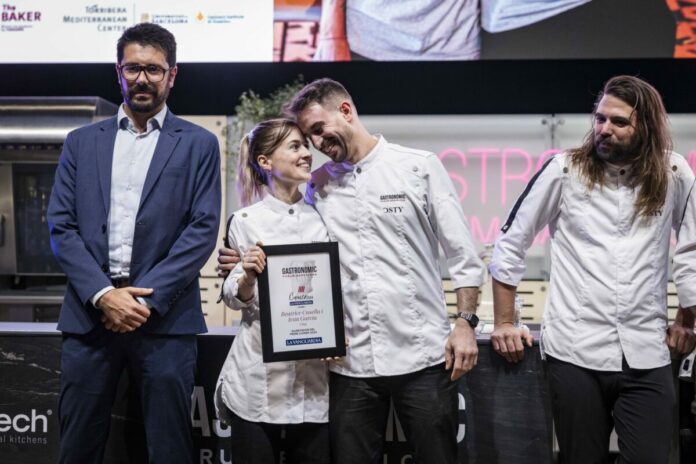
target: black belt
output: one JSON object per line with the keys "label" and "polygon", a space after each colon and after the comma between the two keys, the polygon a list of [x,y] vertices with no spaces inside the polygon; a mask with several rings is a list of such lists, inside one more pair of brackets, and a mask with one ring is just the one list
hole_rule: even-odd
{"label": "black belt", "polygon": [[116,279],[111,279],[112,285],[116,288],[121,288],[130,286],[130,282],[129,278],[114,278]]}

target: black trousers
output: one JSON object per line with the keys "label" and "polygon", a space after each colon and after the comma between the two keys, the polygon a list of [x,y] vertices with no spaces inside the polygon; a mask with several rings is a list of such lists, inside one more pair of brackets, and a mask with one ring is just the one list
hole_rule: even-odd
{"label": "black trousers", "polygon": [[620,451],[619,464],[666,464],[668,460],[673,424],[675,394],[671,366],[645,370],[630,369],[624,359],[622,372],[606,372],[587,369],[547,356],[546,366],[550,384],[553,414],[560,451],[560,464],[604,464],[609,462],[609,441],[612,428],[616,429]]}
{"label": "black trousers", "polygon": [[330,373],[330,428],[334,464],[381,464],[383,460],[383,448],[391,398],[407,439],[413,451],[413,464],[457,464],[458,393],[457,383],[450,380],[450,373],[444,369],[444,363],[409,374],[385,377],[357,378]]}
{"label": "black trousers", "polygon": [[231,449],[232,463],[237,464],[330,464],[330,452],[328,423],[275,424],[246,421],[230,411]]}

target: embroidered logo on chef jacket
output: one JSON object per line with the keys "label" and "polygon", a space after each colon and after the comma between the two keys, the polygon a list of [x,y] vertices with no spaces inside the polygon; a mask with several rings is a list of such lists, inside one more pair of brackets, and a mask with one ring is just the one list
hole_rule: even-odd
{"label": "embroidered logo on chef jacket", "polygon": [[398,194],[388,194],[380,195],[380,201],[383,202],[404,202],[406,199],[406,194],[404,193],[400,193]]}
{"label": "embroidered logo on chef jacket", "polygon": [[386,194],[380,195],[380,201],[382,204],[381,208],[383,214],[402,214],[404,211],[404,207],[403,205],[406,201],[406,193],[399,193],[397,194]]}

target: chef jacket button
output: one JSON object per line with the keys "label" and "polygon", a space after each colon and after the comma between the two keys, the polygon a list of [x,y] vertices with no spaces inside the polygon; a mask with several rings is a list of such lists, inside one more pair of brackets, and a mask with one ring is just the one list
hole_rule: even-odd
{"label": "chef jacket button", "polygon": [[414,171],[412,172],[418,172],[419,168],[417,166],[413,166],[412,170]]}
{"label": "chef jacket button", "polygon": [[242,217],[245,217],[243,218],[247,217],[247,213],[242,213]]}
{"label": "chef jacket button", "polygon": [[359,167],[358,168],[357,166],[356,171],[359,175],[362,171],[363,170]]}
{"label": "chef jacket button", "polygon": [[678,169],[676,165],[673,165],[672,168],[672,169],[675,173]]}
{"label": "chef jacket button", "polygon": [[290,208],[288,211],[288,213],[292,215],[293,213],[294,215],[294,209]]}
{"label": "chef jacket button", "polygon": [[566,167],[563,168],[563,173],[566,174],[568,173],[568,168]]}

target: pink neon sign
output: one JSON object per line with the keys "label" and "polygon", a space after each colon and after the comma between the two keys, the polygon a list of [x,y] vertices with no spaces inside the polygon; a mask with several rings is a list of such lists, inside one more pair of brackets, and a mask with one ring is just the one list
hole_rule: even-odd
{"label": "pink neon sign", "polygon": [[[514,147],[475,147],[464,150],[453,147],[440,151],[439,157],[445,166],[452,181],[469,223],[473,239],[479,243],[493,243],[497,237],[510,209],[533,175],[538,172],[547,160],[562,151],[558,149],[545,150],[537,155],[532,155],[525,149]],[[534,243],[538,245],[546,243],[551,235],[546,227],[535,239]],[[689,165],[696,173],[696,150],[689,152],[686,157]]]}

